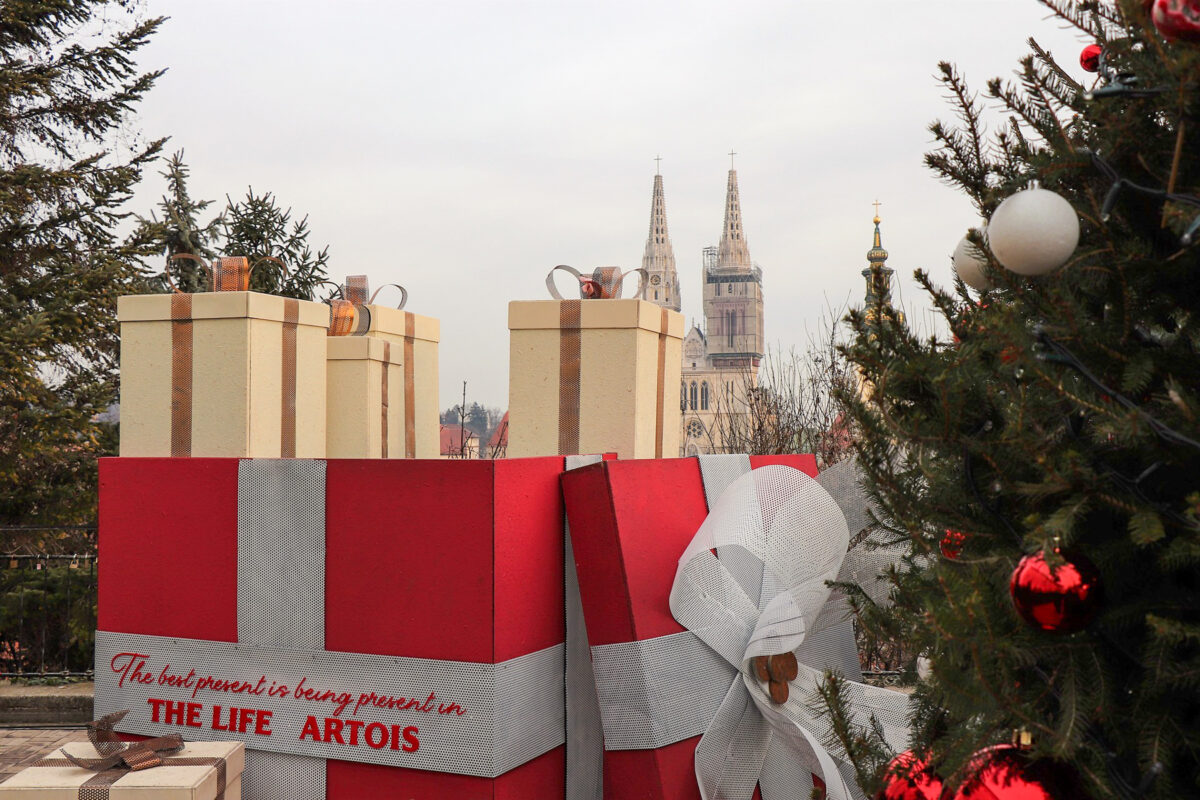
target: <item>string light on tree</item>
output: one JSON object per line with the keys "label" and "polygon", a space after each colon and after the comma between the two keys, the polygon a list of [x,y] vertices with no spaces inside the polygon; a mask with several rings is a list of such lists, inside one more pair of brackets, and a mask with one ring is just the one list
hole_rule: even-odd
{"label": "string light on tree", "polygon": [[1040,188],[1031,188],[1012,195],[1003,201],[993,214],[987,228],[989,245],[994,256],[1007,269],[1023,276],[1036,276],[1048,274],[1065,264],[1077,247],[1080,235],[1078,216],[1069,203],[1055,192]]}

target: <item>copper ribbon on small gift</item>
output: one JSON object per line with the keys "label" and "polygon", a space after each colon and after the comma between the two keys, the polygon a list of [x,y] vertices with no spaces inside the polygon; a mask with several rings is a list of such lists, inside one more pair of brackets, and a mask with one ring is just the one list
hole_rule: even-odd
{"label": "copper ribbon on small gift", "polygon": [[[248,291],[253,270],[264,260],[278,264],[286,276],[287,265],[277,257],[265,256],[250,264],[246,257],[224,257],[215,259],[210,266],[201,257],[188,253],[176,253],[168,257],[167,281],[171,289],[172,353],[171,378],[171,457],[190,457],[192,448],[193,389],[193,336],[192,295],[183,293],[174,282],[169,270],[170,262],[181,259],[196,261],[209,272],[209,289],[214,292],[233,291]],[[281,384],[281,457],[295,457],[296,361],[296,342],[299,302],[291,298],[284,298],[284,315],[282,333]]]}
{"label": "copper ribbon on small gift", "polygon": [[43,767],[74,766],[97,773],[79,787],[77,800],[109,800],[112,785],[118,782],[127,772],[147,769],[167,764],[178,766],[215,766],[217,774],[217,792],[214,800],[223,800],[226,786],[226,759],[216,757],[188,757],[165,760],[163,756],[177,752],[185,746],[181,736],[176,734],[129,743],[121,741],[116,735],[115,727],[130,711],[122,710],[104,716],[88,724],[88,737],[101,758],[76,758],[64,749],[60,750],[62,758],[47,757],[34,766]]}
{"label": "copper ribbon on small gift", "polygon": [[[569,265],[558,265],[547,274],[546,285],[553,299],[563,301],[560,307],[559,455],[577,454],[580,448],[579,440],[581,390],[581,301],[596,299],[620,299],[624,278],[635,273],[639,275],[639,285],[633,299],[644,299],[648,274],[643,268],[623,273],[618,267],[598,267],[588,278]],[[668,311],[664,308],[661,313],[658,336],[655,447],[655,458],[661,458],[666,398],[664,381],[667,334],[669,320]],[[579,283],[580,300],[564,299],[554,282],[555,272],[560,270],[572,275]]]}
{"label": "copper ribbon on small gift", "polygon": [[[401,291],[401,299],[396,308],[403,311],[409,295],[404,287],[395,283],[383,285],[370,295],[368,279],[366,275],[350,275],[343,285],[334,287],[339,296],[328,299],[331,310],[328,336],[364,335],[368,333],[371,325],[370,306],[384,288],[393,287]],[[415,375],[414,354],[415,318],[411,313],[405,312],[405,331],[403,337],[403,360],[405,399],[404,410],[405,458],[415,458]],[[391,353],[390,342],[385,342],[381,384],[381,458],[388,458],[388,424]]]}

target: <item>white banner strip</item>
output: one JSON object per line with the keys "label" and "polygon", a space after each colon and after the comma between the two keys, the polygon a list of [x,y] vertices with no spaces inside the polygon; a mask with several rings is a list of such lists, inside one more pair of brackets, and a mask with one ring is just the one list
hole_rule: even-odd
{"label": "white banner strip", "polygon": [[132,712],[117,726],[119,731],[153,736],[179,732],[188,740],[239,740],[261,750],[494,778],[564,743],[563,674],[564,652],[562,644],[496,664],[447,661],[328,651],[289,650],[232,643],[96,631],[96,715],[127,708]]}

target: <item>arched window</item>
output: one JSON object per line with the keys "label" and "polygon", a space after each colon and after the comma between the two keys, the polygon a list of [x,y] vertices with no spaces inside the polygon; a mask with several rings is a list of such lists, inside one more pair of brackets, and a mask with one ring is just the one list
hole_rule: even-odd
{"label": "arched window", "polygon": [[709,387],[706,381],[701,384],[700,403],[701,410],[708,410],[709,406]]}
{"label": "arched window", "polygon": [[733,347],[736,323],[736,316],[734,311],[728,311],[726,314],[727,342],[729,347]]}
{"label": "arched window", "polygon": [[681,411],[685,411],[687,408],[687,387],[686,383],[681,383],[681,388],[680,407]]}
{"label": "arched window", "polygon": [[691,410],[695,410],[697,407],[697,399],[698,389],[697,384],[694,380],[690,385],[690,392],[689,397]]}

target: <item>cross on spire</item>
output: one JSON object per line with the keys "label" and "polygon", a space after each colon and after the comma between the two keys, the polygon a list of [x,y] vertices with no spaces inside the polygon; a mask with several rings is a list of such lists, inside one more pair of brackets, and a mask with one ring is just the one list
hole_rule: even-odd
{"label": "cross on spire", "polygon": [[655,159],[656,163],[656,174],[660,174],[660,163],[662,159],[660,155],[656,155]]}
{"label": "cross on spire", "polygon": [[732,148],[731,150],[728,154],[731,158],[731,169],[735,168],[734,167],[734,158],[737,154]]}
{"label": "cross on spire", "polygon": [[878,210],[879,212],[879,207],[882,203],[876,199],[876,200],[873,204],[873,205],[875,209],[875,216],[878,217],[879,215]]}

